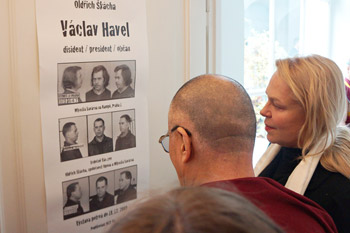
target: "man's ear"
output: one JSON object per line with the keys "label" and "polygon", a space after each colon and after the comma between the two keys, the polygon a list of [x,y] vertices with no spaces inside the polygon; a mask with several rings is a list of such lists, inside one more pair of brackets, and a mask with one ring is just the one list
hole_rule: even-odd
{"label": "man's ear", "polygon": [[180,128],[177,128],[177,132],[180,134],[182,142],[181,149],[181,160],[183,163],[187,163],[191,158],[192,154],[192,140],[190,136],[187,133],[182,127],[178,127]]}

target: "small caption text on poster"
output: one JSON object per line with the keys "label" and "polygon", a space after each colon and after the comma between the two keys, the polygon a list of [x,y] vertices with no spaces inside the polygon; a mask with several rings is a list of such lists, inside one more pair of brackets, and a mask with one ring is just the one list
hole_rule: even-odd
{"label": "small caption text on poster", "polygon": [[[92,223],[98,220],[101,221],[101,219],[112,216],[116,214],[120,213],[126,210],[127,210],[127,206],[123,206],[121,207],[117,207],[108,211],[98,214],[95,215],[89,218],[85,218],[81,220],[77,220],[76,222],[76,226],[79,226],[88,223]],[[114,222],[113,218],[112,220],[109,220],[103,223],[98,224],[93,226],[91,226],[91,230],[94,230],[98,228],[103,227],[110,225]]]}
{"label": "small caption text on poster", "polygon": [[64,46],[63,48],[63,52],[66,53],[109,53],[117,51],[118,52],[130,52],[131,50],[130,46],[124,45],[105,45],[95,46],[81,45],[77,46],[74,45],[70,46]]}
{"label": "small caption text on poster", "polygon": [[84,112],[98,110],[109,109],[113,108],[117,108],[122,107],[122,104],[120,103],[116,103],[112,104],[107,104],[96,106],[89,106],[85,107],[77,108],[74,109],[74,112]]}
{"label": "small caption text on poster", "polygon": [[[69,171],[65,173],[65,176],[68,177],[72,175],[80,174],[89,172],[113,167],[126,164],[129,163],[134,162],[134,159],[126,159],[113,162],[112,159],[112,157],[108,157],[106,158],[98,159],[94,159],[90,161],[90,164],[95,166],[88,167],[90,168],[77,169],[73,171]],[[104,164],[99,164],[102,163]]]}

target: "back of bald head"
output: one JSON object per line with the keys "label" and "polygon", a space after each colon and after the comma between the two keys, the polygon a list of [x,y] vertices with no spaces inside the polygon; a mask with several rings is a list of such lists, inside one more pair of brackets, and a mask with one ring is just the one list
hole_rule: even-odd
{"label": "back of bald head", "polygon": [[252,152],[254,144],[256,129],[256,119],[252,104],[249,96],[243,87],[236,81],[227,77],[216,75],[202,75],[192,79],[183,85],[174,96],[170,108],[169,116],[176,122],[179,120],[178,118],[185,115],[192,123],[200,141],[204,143],[217,152],[232,152],[247,151]]}

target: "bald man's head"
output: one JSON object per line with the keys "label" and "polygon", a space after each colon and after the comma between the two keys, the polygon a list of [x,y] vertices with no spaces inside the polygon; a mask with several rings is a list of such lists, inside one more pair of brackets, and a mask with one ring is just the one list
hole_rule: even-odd
{"label": "bald man's head", "polygon": [[186,118],[193,126],[195,131],[198,135],[199,140],[207,145],[214,150],[222,152],[245,151],[253,151],[256,128],[256,122],[255,115],[251,101],[244,88],[237,82],[227,77],[216,75],[201,75],[189,81],[182,86],[175,95],[172,101],[169,112],[169,121],[180,125]]}

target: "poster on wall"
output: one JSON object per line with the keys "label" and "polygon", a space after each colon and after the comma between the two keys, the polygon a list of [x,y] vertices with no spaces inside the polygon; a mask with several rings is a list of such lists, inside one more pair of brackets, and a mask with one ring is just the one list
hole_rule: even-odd
{"label": "poster on wall", "polygon": [[117,217],[149,188],[148,117],[146,91],[148,75],[148,60],[145,0],[88,0],[68,0],[56,1],[36,0],[37,31],[39,51],[41,115],[46,197],[48,233],[65,232],[104,232],[111,226]]}

